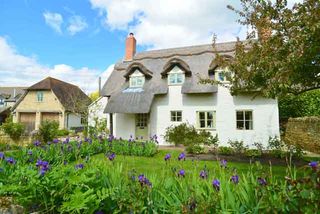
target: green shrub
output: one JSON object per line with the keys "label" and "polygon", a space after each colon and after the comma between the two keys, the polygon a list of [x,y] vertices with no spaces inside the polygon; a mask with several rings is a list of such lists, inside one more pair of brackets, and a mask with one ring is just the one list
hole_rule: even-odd
{"label": "green shrub", "polygon": [[244,146],[244,142],[242,141],[237,141],[239,140],[233,141],[229,140],[228,143],[234,151],[235,152],[239,154],[241,154],[245,152],[246,148]]}
{"label": "green shrub", "polygon": [[190,145],[192,146],[188,146],[186,149],[187,152],[191,154],[200,154],[204,153],[204,148],[199,145]]}
{"label": "green shrub", "polygon": [[268,149],[275,150],[282,150],[284,146],[285,145],[281,139],[275,136],[276,137],[269,137],[268,144]]}
{"label": "green shrub", "polygon": [[58,137],[63,136],[68,136],[70,132],[68,131],[70,130],[65,129],[61,129],[57,131],[57,135]]}
{"label": "green shrub", "polygon": [[230,155],[234,154],[234,151],[231,147],[221,146],[218,148],[218,153],[222,155]]}
{"label": "green shrub", "polygon": [[261,157],[262,155],[261,151],[257,149],[249,149],[245,151],[245,156],[252,158],[254,158]]}
{"label": "green shrub", "polygon": [[41,141],[46,142],[52,141],[52,140],[58,136],[58,132],[59,124],[57,123],[59,122],[46,120],[42,122],[39,128],[39,130],[38,134],[40,138]]}
{"label": "green shrub", "polygon": [[7,134],[12,140],[16,142],[19,141],[24,133],[25,129],[25,126],[21,123],[15,123],[12,121],[12,117],[8,117],[5,123],[3,123],[1,127],[5,134]]}
{"label": "green shrub", "polygon": [[167,142],[177,145],[180,144],[182,144],[186,146],[193,144],[194,142],[195,137],[198,136],[198,133],[194,126],[191,125],[186,123],[179,124],[181,125],[167,127],[164,138]]}

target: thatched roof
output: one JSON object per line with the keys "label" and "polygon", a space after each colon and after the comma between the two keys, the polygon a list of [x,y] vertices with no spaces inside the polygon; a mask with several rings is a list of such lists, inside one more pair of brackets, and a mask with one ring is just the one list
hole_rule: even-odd
{"label": "thatched roof", "polygon": [[[52,92],[56,95],[58,99],[65,109],[67,111],[78,113],[82,113],[87,111],[87,107],[91,102],[90,98],[77,86],[57,79],[50,77],[48,77],[43,80],[33,85],[26,89],[27,92],[31,91],[52,90]],[[19,104],[18,102],[14,108]]]}
{"label": "thatched roof", "polygon": [[[214,58],[217,52],[221,54],[233,55],[236,42],[224,43],[216,44],[215,49],[211,45],[203,45],[179,48],[166,49],[142,52],[135,55],[132,61],[129,62],[125,61],[118,62],[109,78],[102,89],[102,95],[110,97],[105,110],[106,113],[146,113],[150,108],[155,95],[160,94],[166,94],[168,90],[167,78],[163,78],[164,72],[173,65],[179,65],[184,71],[188,71],[185,80],[182,86],[181,92],[186,94],[209,93],[213,93],[217,92],[217,86],[206,84],[199,84],[199,78],[208,78],[210,65]],[[152,77],[146,80],[142,91],[125,91],[129,86],[128,80],[125,76],[128,72],[128,67],[135,63],[139,63],[152,73]]]}
{"label": "thatched roof", "polygon": [[167,77],[167,74],[176,66],[177,66],[182,70],[184,71],[186,76],[191,76],[192,74],[192,73],[188,64],[182,60],[178,58],[172,58],[165,64],[162,72],[161,73],[162,77]]}
{"label": "thatched roof", "polygon": [[15,101],[19,99],[24,93],[24,90],[27,88],[25,87],[0,87],[0,98],[2,97],[4,99],[8,101]]}
{"label": "thatched roof", "polygon": [[128,80],[131,74],[137,69],[142,73],[144,74],[146,78],[151,78],[152,76],[152,72],[147,69],[143,64],[136,62],[133,63],[129,65],[131,66],[128,66],[127,70],[124,76],[127,80]]}

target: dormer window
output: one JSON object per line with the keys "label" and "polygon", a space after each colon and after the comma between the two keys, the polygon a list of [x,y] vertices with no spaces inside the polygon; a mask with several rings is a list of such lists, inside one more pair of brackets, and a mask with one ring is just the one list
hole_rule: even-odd
{"label": "dormer window", "polygon": [[180,85],[184,82],[185,76],[184,72],[177,66],[175,66],[168,74],[168,84],[171,85]]}
{"label": "dormer window", "polygon": [[129,85],[130,83],[130,88],[142,88],[144,84],[145,80],[145,76],[137,69],[136,68],[135,72],[133,72],[130,76]]}

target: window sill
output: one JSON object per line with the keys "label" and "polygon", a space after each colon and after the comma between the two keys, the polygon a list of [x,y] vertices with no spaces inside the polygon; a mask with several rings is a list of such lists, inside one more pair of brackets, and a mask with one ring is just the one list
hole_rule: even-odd
{"label": "window sill", "polygon": [[203,130],[216,131],[216,128],[195,128],[198,130]]}

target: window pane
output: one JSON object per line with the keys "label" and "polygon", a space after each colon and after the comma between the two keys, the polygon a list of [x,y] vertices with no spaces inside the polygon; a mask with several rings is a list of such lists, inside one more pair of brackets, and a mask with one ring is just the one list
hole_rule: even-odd
{"label": "window pane", "polygon": [[205,120],[200,120],[200,128],[205,128]]}
{"label": "window pane", "polygon": [[182,117],[181,116],[177,116],[177,120],[175,120],[181,122],[182,121]]}
{"label": "window pane", "polygon": [[182,83],[183,81],[183,76],[180,72],[180,74],[176,74],[177,78],[177,82],[176,80],[177,83]]}
{"label": "window pane", "polygon": [[243,129],[244,127],[244,121],[237,121],[237,129]]}
{"label": "window pane", "polygon": [[212,120],[213,118],[213,112],[207,112],[207,118],[208,120]]}
{"label": "window pane", "polygon": [[224,74],[221,72],[219,72],[218,75],[218,80],[220,81],[224,81]]}
{"label": "window pane", "polygon": [[252,125],[252,121],[245,121],[245,129],[248,130],[252,130],[253,129]]}
{"label": "window pane", "polygon": [[245,111],[245,120],[252,120],[252,111]]}
{"label": "window pane", "polygon": [[175,82],[175,74],[169,74],[169,82],[170,84],[174,84]]}
{"label": "window pane", "polygon": [[213,128],[213,121],[211,120],[207,120],[207,128]]}
{"label": "window pane", "polygon": [[199,118],[200,120],[204,120],[205,118],[205,112],[199,112]]}
{"label": "window pane", "polygon": [[243,120],[244,119],[243,115],[243,111],[238,111],[236,112],[236,116],[237,122],[239,120]]}
{"label": "window pane", "polygon": [[181,111],[177,111],[177,114],[175,114],[179,117],[183,116],[182,115],[182,112]]}

